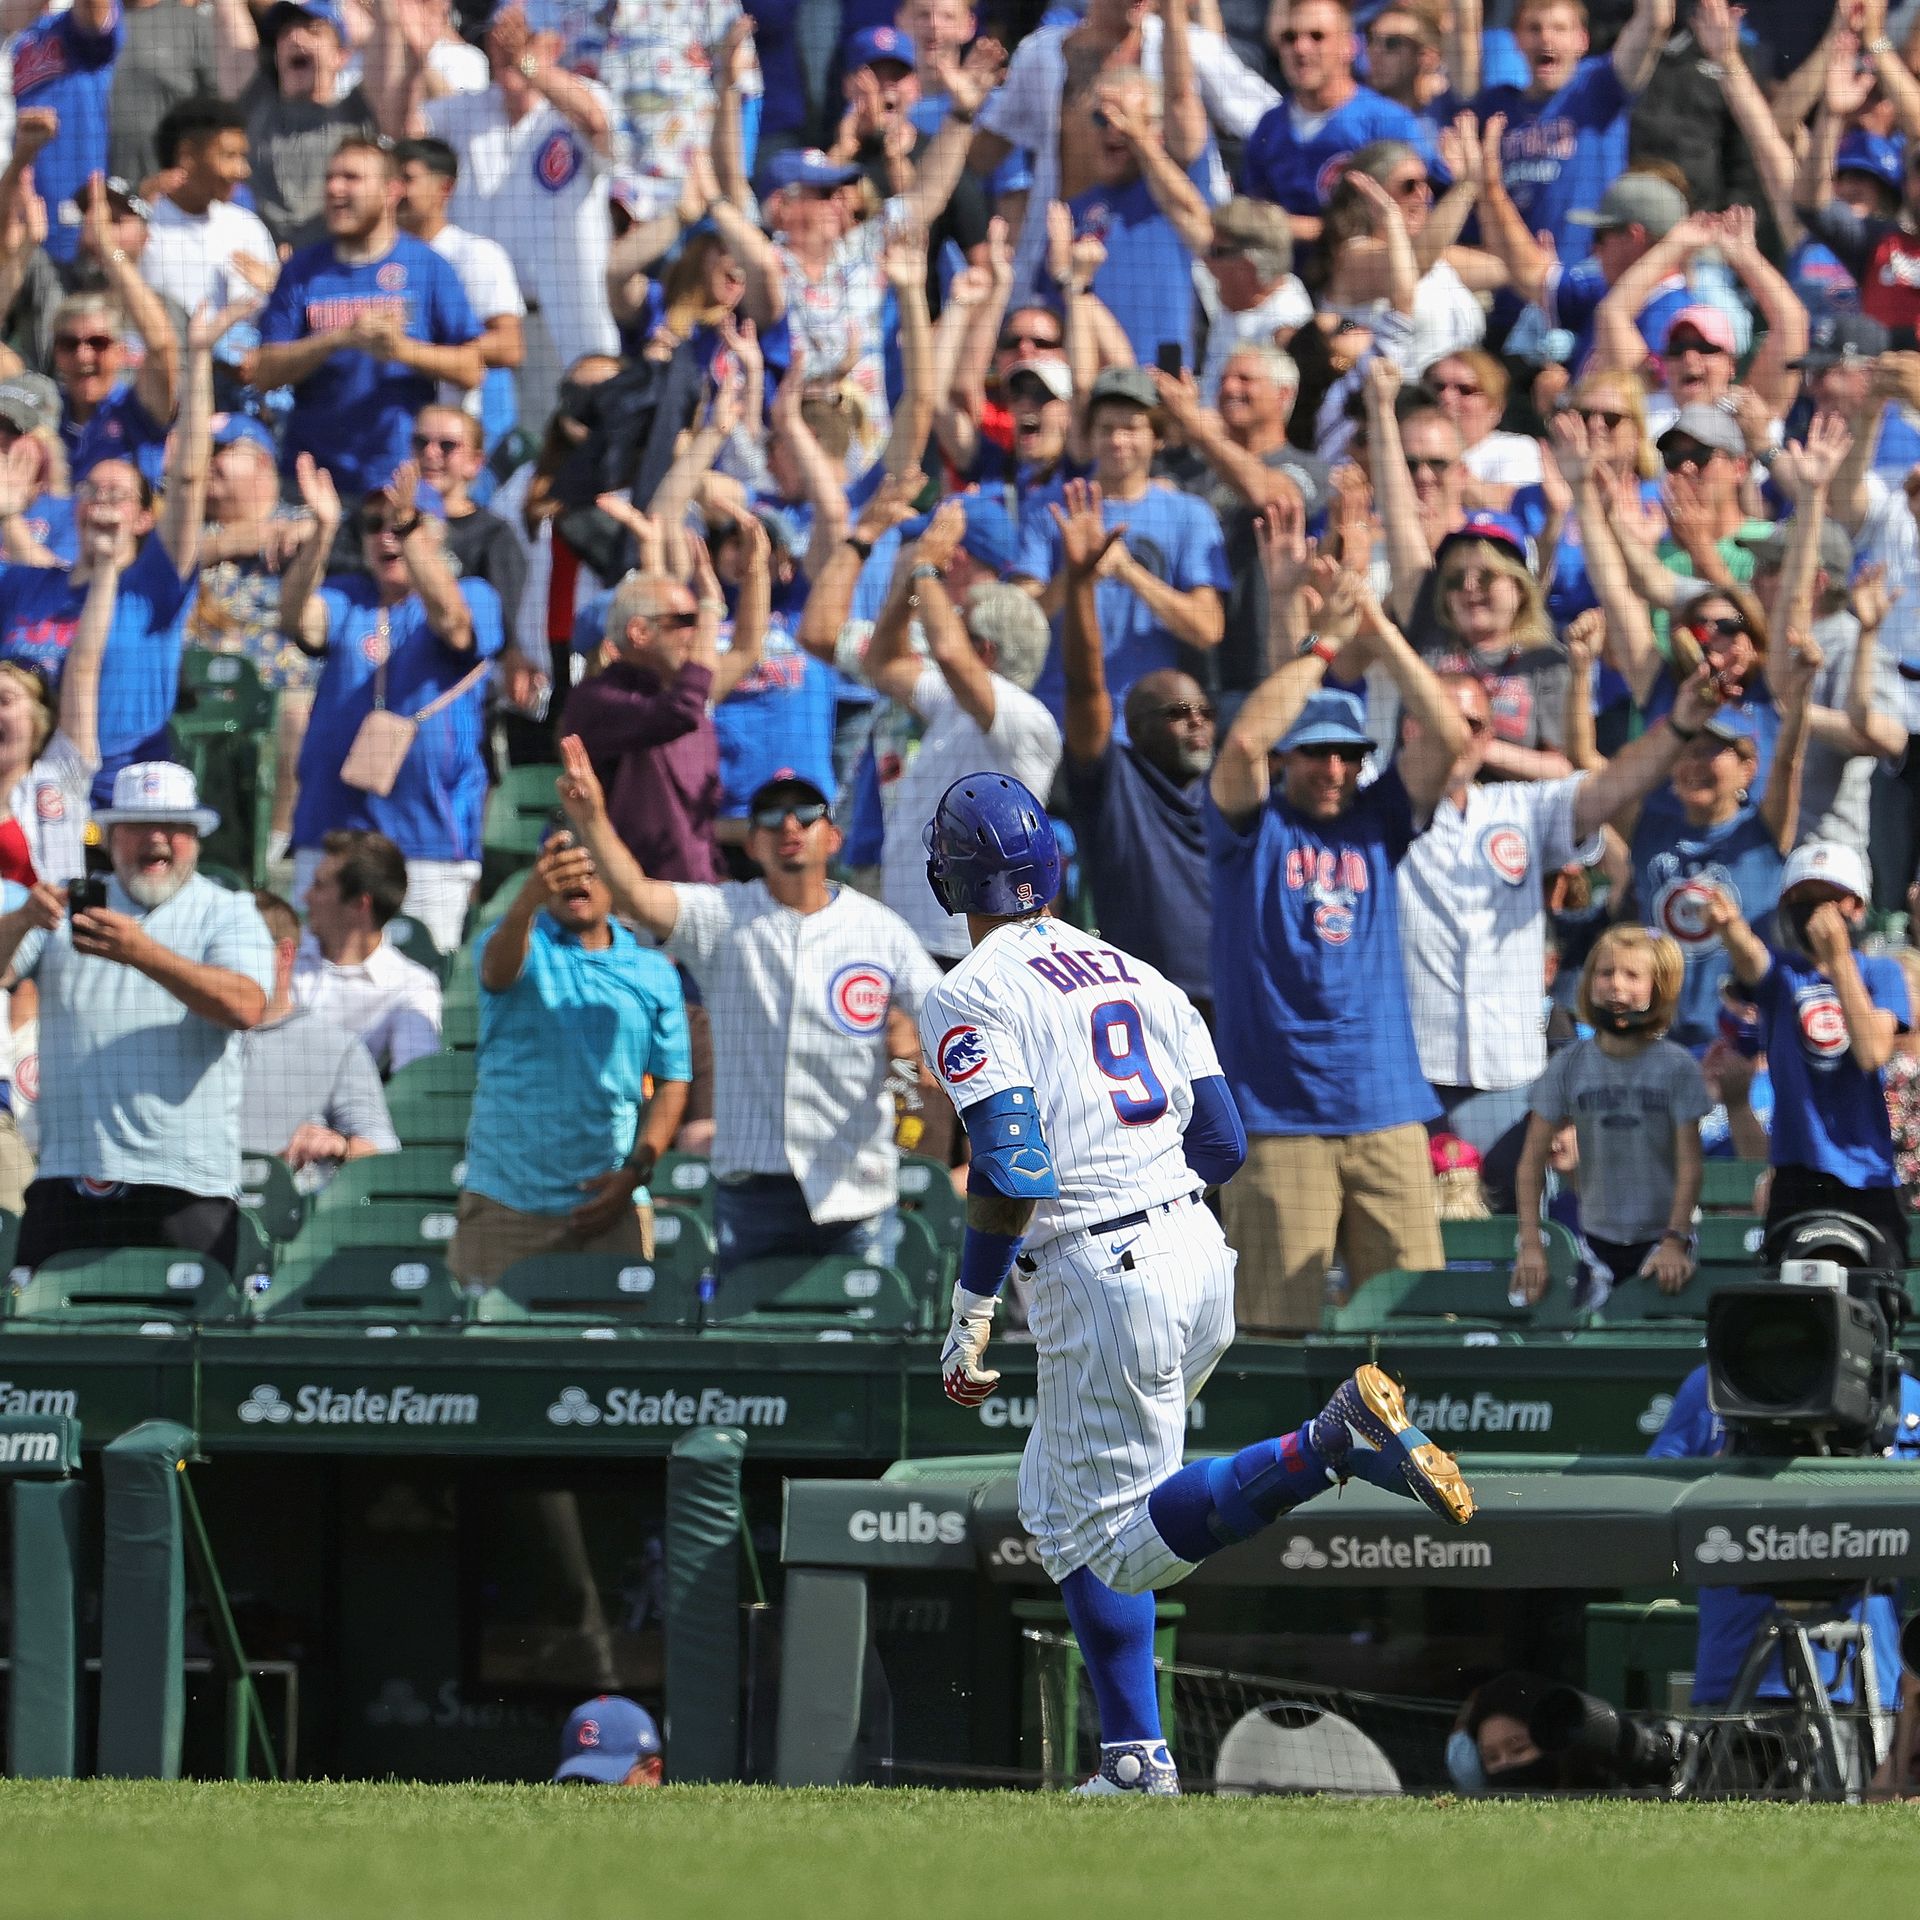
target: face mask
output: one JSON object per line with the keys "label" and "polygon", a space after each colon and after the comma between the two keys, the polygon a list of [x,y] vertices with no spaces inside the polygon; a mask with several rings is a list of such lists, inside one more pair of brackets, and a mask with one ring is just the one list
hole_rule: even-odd
{"label": "face mask", "polygon": [[1552,1756],[1543,1756],[1536,1760],[1486,1775],[1486,1791],[1495,1794],[1546,1792],[1554,1790],[1559,1784],[1557,1763]]}
{"label": "face mask", "polygon": [[1598,1007],[1594,1008],[1595,1025],[1599,1031],[1620,1035],[1628,1035],[1643,1031],[1654,1024],[1654,1016],[1651,1008],[1612,1011]]}

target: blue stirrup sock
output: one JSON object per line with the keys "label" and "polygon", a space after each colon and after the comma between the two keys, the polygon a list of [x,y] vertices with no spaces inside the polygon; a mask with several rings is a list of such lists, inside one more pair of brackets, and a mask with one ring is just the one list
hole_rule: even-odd
{"label": "blue stirrup sock", "polygon": [[1249,1537],[1332,1484],[1337,1474],[1314,1441],[1310,1425],[1295,1432],[1248,1446],[1236,1454],[1187,1464],[1153,1490],[1149,1500],[1149,1516],[1165,1544],[1182,1559],[1194,1563]]}
{"label": "blue stirrup sock", "polygon": [[1121,1595],[1084,1567],[1073,1571],[1061,1585],[1061,1593],[1097,1703],[1103,1746],[1129,1742],[1160,1742],[1162,1733],[1153,1650],[1155,1603],[1151,1592]]}

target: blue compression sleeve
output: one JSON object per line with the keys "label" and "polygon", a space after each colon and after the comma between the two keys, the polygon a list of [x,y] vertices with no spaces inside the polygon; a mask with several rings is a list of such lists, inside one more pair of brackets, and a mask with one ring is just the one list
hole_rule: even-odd
{"label": "blue compression sleeve", "polygon": [[1012,1269],[1015,1256],[1021,1243],[1021,1236],[992,1233],[968,1225],[965,1229],[957,1276],[958,1286],[966,1292],[984,1297],[997,1295]]}
{"label": "blue compression sleeve", "polygon": [[1193,1082],[1194,1109],[1183,1137],[1183,1154],[1190,1168],[1210,1185],[1223,1184],[1236,1173],[1246,1158],[1248,1142],[1238,1110],[1224,1077],[1210,1076]]}

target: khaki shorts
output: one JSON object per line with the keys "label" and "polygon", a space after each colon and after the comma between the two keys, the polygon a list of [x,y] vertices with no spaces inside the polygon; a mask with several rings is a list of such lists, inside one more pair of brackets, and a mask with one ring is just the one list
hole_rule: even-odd
{"label": "khaki shorts", "polygon": [[1392,1269],[1431,1270],[1445,1265],[1426,1129],[1413,1124],[1347,1136],[1253,1136],[1245,1164],[1221,1194],[1227,1238],[1239,1254],[1235,1318],[1243,1331],[1296,1333],[1320,1328],[1328,1269],[1338,1253],[1356,1290],[1376,1273]]}
{"label": "khaki shorts", "polygon": [[450,1273],[463,1284],[491,1284],[518,1260],[549,1253],[572,1252],[610,1253],[643,1260],[652,1258],[654,1247],[652,1208],[640,1206],[622,1214],[613,1227],[597,1238],[582,1240],[568,1230],[566,1216],[525,1213],[474,1192],[459,1194],[456,1231],[448,1247],[447,1264]]}

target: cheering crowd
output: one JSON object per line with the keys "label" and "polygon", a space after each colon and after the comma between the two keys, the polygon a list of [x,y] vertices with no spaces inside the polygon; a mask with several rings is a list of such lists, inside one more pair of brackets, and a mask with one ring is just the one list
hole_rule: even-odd
{"label": "cheering crowd", "polygon": [[[1208,1014],[1253,1147],[1222,1202],[1250,1330],[1314,1327],[1330,1290],[1441,1263],[1441,1211],[1520,1213],[1517,1288],[1548,1286],[1541,1220],[1578,1230],[1587,1302],[1632,1273],[1685,1285],[1704,1154],[1772,1160],[1769,1213],[1844,1204],[1906,1259],[1904,1192],[1920,1178],[1920,1058],[1907,1050],[1909,956],[1860,950],[1907,907],[1920,830],[1907,733],[1920,666],[1920,39],[1867,0],[1820,20],[1714,0],[1522,0],[1483,16],[1480,0],[1104,0],[972,10],[961,0],[682,0],[451,8],[442,0],[76,0],[60,13],[13,0],[11,153],[0,179],[0,763],[1,947],[36,1067],[0,1131],[0,1199],[26,1208],[22,1256],[153,1235],[227,1254],[239,1147],[332,1167],[393,1146],[378,1079],[432,1047],[438,1006],[381,933],[402,912],[449,953],[471,937],[483,1006],[478,1099],[494,1130],[567,1110],[566,1164],[471,1176],[454,1269],[489,1278],[480,1246],[625,1245],[660,1151],[712,1152],[723,1266],[771,1245],[885,1253],[903,1114],[924,1150],[950,1131],[910,1030],[920,995],[967,942],[926,888],[922,829],[951,779],[994,768],[1049,796],[1075,851],[1061,903],[1179,982]],[[169,734],[186,647],[243,656],[275,699],[274,895],[229,894],[194,869],[211,822]],[[552,837],[495,934],[476,935],[488,790],[515,768],[564,763]],[[293,1099],[260,1099],[261,1079],[311,1055],[332,1063]]]}

